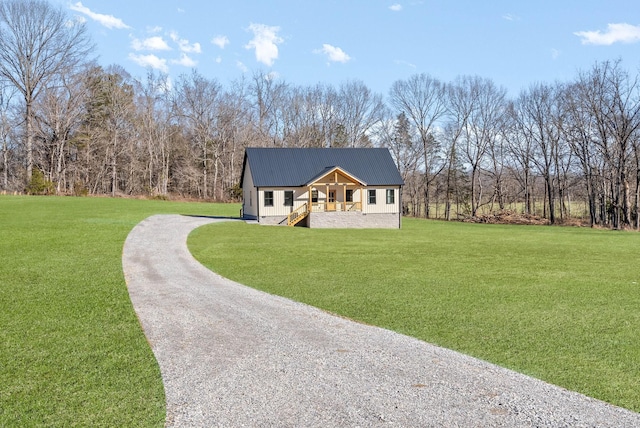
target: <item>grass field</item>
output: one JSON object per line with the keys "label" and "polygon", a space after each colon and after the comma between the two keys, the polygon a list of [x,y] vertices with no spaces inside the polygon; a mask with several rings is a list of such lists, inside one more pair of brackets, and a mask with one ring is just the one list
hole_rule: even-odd
{"label": "grass field", "polygon": [[209,215],[237,215],[240,206],[98,198],[30,197],[0,196],[0,426],[163,426],[165,418],[164,393],[158,367],[132,308],[122,272],[122,248],[127,234],[141,220],[154,213],[175,213]]}
{"label": "grass field", "polygon": [[638,266],[640,235],[636,233],[541,226],[484,225],[405,219],[401,230],[326,230],[259,226],[236,223],[210,225],[193,232],[189,240],[190,248],[199,260],[220,274],[256,288],[304,302],[350,318],[384,327],[463,352],[635,411],[640,411],[640,273]]}
{"label": "grass field", "polygon": [[[640,273],[636,267],[640,234],[567,228],[498,226],[438,222],[406,219],[401,230],[315,230],[227,223],[200,228],[190,238],[190,246],[197,256],[220,273],[253,286],[465,352],[637,411],[640,407]],[[173,213],[236,216],[240,206],[98,198],[0,197],[0,426],[164,426],[164,395],[159,370],[132,309],[121,267],[122,246],[128,233],[141,220],[155,213]]]}

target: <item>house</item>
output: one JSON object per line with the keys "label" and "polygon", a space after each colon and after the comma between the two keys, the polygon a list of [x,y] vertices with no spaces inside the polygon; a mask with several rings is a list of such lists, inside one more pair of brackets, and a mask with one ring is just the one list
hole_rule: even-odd
{"label": "house", "polygon": [[383,148],[247,148],[244,155],[241,183],[243,194],[243,218],[256,220],[261,224],[284,225],[297,225],[315,228],[401,228],[401,193],[403,181],[389,151]]}

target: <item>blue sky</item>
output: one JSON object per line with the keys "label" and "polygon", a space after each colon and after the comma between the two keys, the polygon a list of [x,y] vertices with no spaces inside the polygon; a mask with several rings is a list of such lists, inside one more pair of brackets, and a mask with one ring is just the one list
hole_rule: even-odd
{"label": "blue sky", "polygon": [[629,0],[480,1],[430,0],[387,1],[383,0],[237,0],[233,1],[157,0],[150,1],[128,0],[53,0],[68,11],[72,17],[86,21],[102,65],[119,64],[136,77],[143,77],[148,66],[167,73],[174,79],[195,67],[204,76],[216,79],[225,86],[245,75],[249,80],[255,72],[273,73],[288,83],[299,85],[337,84],[352,79],[360,80],[376,92],[386,95],[393,82],[420,73],[426,73],[448,83],[461,75],[476,75],[488,78],[507,89],[512,97],[535,82],[567,81],[574,78],[580,70],[587,70],[597,61],[621,59],[624,67],[636,74],[640,69],[640,2]]}

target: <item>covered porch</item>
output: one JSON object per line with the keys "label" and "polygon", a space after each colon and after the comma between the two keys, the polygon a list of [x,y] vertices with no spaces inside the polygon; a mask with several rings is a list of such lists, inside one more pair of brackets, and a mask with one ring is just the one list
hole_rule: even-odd
{"label": "covered porch", "polygon": [[288,217],[288,224],[293,226],[311,213],[332,212],[362,212],[366,183],[345,171],[341,168],[336,166],[328,168],[310,182],[306,184],[306,192],[308,199],[304,204],[292,212]]}
{"label": "covered porch", "polygon": [[332,167],[325,171],[309,183],[307,183],[307,192],[309,197],[308,206],[311,212],[362,211],[362,202],[364,199],[364,190],[366,183],[350,174],[339,167]]}

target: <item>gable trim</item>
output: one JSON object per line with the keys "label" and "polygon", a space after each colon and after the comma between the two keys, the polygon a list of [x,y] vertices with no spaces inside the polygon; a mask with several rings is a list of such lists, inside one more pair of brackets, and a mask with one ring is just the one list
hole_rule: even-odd
{"label": "gable trim", "polygon": [[[367,183],[350,173],[345,170],[339,166],[335,166],[333,167],[329,167],[329,169],[326,169],[314,177],[308,182],[304,185],[308,186],[315,185],[322,179],[333,173],[338,172],[347,177],[356,183],[363,186],[367,186]],[[321,184],[327,184],[326,182]]]}

